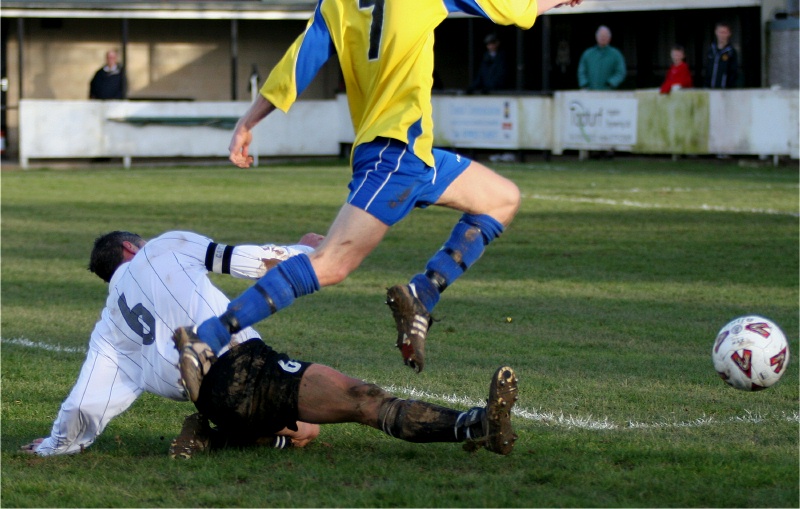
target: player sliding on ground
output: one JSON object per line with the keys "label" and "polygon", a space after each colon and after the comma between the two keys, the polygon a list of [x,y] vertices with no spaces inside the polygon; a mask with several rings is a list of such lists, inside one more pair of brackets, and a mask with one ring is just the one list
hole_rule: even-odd
{"label": "player sliding on ground", "polygon": [[[225,309],[229,301],[208,279],[209,271],[238,277],[259,278],[281,260],[312,251],[323,237],[307,233],[296,246],[227,246],[190,232],[167,232],[148,242],[134,233],[117,231],[96,238],[89,269],[109,284],[109,298],[89,341],[89,351],[76,384],[60,410],[49,437],[35,440],[21,449],[29,454],[50,455],[77,453],[90,446],[112,418],[125,411],[144,390],[175,400],[186,400],[177,365],[179,357],[193,356],[194,348],[208,349],[203,343],[171,342],[170,333],[180,323],[201,321]],[[510,454],[516,437],[511,427],[510,412],[517,398],[517,379],[511,367],[498,368],[490,382],[487,406],[460,411],[419,401],[396,398],[374,385],[352,378],[326,366],[298,361],[270,349],[252,328],[242,329],[218,357],[205,358],[207,374],[193,401],[202,413],[189,416],[179,437],[170,446],[171,457],[189,457],[196,452],[217,446],[263,444],[275,447],[304,446],[318,436],[320,423],[356,422],[377,428],[396,438],[414,442],[465,442],[470,449],[482,446],[499,454]],[[208,419],[218,426],[211,430]]]}
{"label": "player sliding on ground", "polygon": [[[224,310],[230,301],[208,278],[208,272],[224,273],[239,278],[257,279],[282,260],[302,252],[312,252],[322,239],[321,235],[306,233],[295,246],[261,245],[226,246],[191,232],[167,232],[147,242],[137,234],[116,230],[97,238],[91,251],[89,269],[109,285],[109,297],[89,340],[88,353],[75,386],[61,406],[49,437],[35,440],[22,448],[26,451],[45,456],[80,452],[93,443],[113,418],[121,414],[145,391],[177,401],[187,401],[178,368],[178,355],[171,340],[171,332],[178,324],[201,321]],[[246,340],[261,337],[251,328],[246,328],[232,338],[231,347]]]}
{"label": "player sliding on ground", "polygon": [[[190,339],[198,338],[210,346],[210,354],[217,353],[227,344],[231,335],[289,306],[297,298],[343,281],[381,241],[390,227],[405,218],[413,208],[438,205],[464,212],[443,247],[428,261],[425,271],[414,276],[408,284],[390,287],[386,296],[398,329],[397,345],[406,364],[420,372],[424,366],[425,340],[432,321],[431,314],[442,293],[482,255],[486,246],[501,234],[514,218],[520,203],[520,191],[514,183],[473,160],[447,151],[434,149],[431,95],[434,55],[434,29],[452,13],[460,12],[485,18],[499,24],[530,28],[538,15],[554,7],[580,4],[582,0],[319,0],[305,30],[271,72],[255,101],[236,125],[229,148],[231,161],[238,167],[248,168],[254,159],[248,153],[254,126],[277,108],[286,113],[326,61],[336,52],[344,79],[355,137],[351,159],[353,171],[349,196],[331,226],[325,240],[314,253],[290,258],[231,303],[225,314],[178,333]],[[180,367],[191,392],[204,374],[196,368],[204,363],[188,361]]]}

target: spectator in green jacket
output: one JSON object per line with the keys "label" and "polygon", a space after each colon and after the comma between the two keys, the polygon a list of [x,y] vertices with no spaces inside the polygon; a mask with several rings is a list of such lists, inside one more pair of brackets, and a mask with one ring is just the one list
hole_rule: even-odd
{"label": "spectator in green jacket", "polygon": [[618,88],[625,78],[627,71],[625,61],[621,51],[609,45],[612,35],[610,29],[606,26],[600,26],[595,34],[597,45],[587,49],[580,58],[578,69],[578,81],[580,89],[597,90],[612,90]]}

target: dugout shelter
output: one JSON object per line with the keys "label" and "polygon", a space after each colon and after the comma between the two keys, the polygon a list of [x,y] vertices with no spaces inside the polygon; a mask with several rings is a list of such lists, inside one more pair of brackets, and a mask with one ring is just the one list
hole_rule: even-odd
{"label": "dugout shelter", "polygon": [[[2,22],[0,57],[2,64],[2,130],[7,156],[16,156],[20,129],[19,104],[24,99],[67,101],[87,99],[89,81],[109,48],[119,49],[128,77],[128,101],[159,101],[168,103],[250,101],[251,76],[264,77],[303,28],[316,2],[311,0],[211,1],[187,1],[4,0],[0,14]],[[686,46],[689,65],[698,73],[705,49],[712,40],[715,21],[730,22],[741,61],[740,88],[766,88],[774,85],[769,63],[776,49],[770,46],[770,27],[777,20],[796,20],[797,0],[586,0],[579,8],[556,10],[539,20],[529,32],[493,25],[483,20],[461,16],[447,21],[437,30],[436,66],[442,85],[441,94],[459,95],[471,81],[483,51],[482,39],[489,32],[497,32],[515,68],[510,90],[501,93],[519,96],[536,96],[576,88],[575,68],[583,50],[594,44],[594,31],[600,23],[612,27],[613,43],[624,52],[629,74],[621,89],[634,90],[658,86],[669,66],[669,47],[677,42]],[[341,90],[341,81],[335,61],[323,68],[301,100],[333,99]],[[794,62],[781,52],[790,67]]]}

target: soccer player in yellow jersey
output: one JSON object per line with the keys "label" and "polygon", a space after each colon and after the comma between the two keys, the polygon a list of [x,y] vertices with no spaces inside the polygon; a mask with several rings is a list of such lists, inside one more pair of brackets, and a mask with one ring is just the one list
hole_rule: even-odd
{"label": "soccer player in yellow jersey", "polygon": [[[498,24],[530,28],[539,14],[562,5],[576,6],[583,0],[320,0],[305,29],[270,74],[253,104],[236,124],[230,145],[230,159],[237,167],[248,168],[253,159],[248,153],[254,126],[277,108],[286,112],[333,53],[337,53],[345,81],[351,117],[356,134],[352,157],[352,177],[349,196],[316,252],[293,257],[281,263],[230,304],[223,315],[176,331],[176,338],[208,345],[205,351],[217,353],[227,344],[232,334],[290,305],[296,298],[343,281],[380,242],[390,227],[406,216],[414,207],[445,206],[464,213],[441,249],[428,262],[424,271],[414,276],[408,284],[389,288],[386,300],[393,312],[398,332],[397,345],[406,364],[420,372],[424,366],[424,342],[431,323],[431,313],[442,292],[481,256],[486,245],[501,234],[517,212],[521,197],[516,185],[483,165],[447,151],[434,149],[431,97],[434,54],[434,30],[450,13],[460,12],[488,19]],[[188,348],[181,358],[181,374],[190,386],[198,386],[208,365],[200,348]]]}

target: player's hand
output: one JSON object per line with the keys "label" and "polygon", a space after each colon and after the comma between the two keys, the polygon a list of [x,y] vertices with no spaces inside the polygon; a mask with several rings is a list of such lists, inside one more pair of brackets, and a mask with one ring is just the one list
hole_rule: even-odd
{"label": "player's hand", "polygon": [[37,438],[30,443],[20,447],[20,451],[27,454],[35,454],[38,447],[43,441],[43,438]]}
{"label": "player's hand", "polygon": [[317,248],[321,244],[325,237],[322,235],[314,233],[308,233],[303,235],[297,244],[308,246],[313,248]]}
{"label": "player's hand", "polygon": [[243,126],[237,125],[229,146],[229,160],[235,165],[240,168],[249,168],[254,160],[253,156],[249,155],[249,146],[252,141],[252,132]]}

